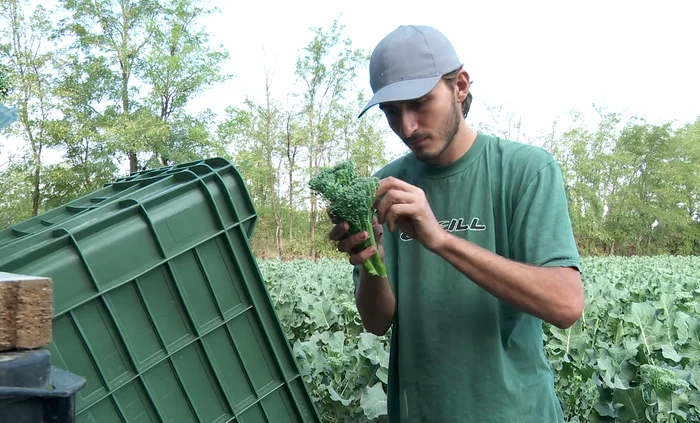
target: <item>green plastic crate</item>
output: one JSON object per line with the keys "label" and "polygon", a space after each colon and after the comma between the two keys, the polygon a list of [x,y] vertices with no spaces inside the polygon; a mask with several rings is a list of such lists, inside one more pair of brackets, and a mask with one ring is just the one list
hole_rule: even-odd
{"label": "green plastic crate", "polygon": [[25,232],[20,238],[5,237],[0,249],[0,271],[51,277],[54,283],[53,343],[49,347],[54,365],[87,378],[86,386],[76,394],[76,421],[101,423],[190,422],[236,422],[247,423],[320,422],[268,295],[249,243],[256,219],[255,211],[238,171],[224,159],[217,158],[131,175],[71,203],[70,207],[90,206],[80,211],[63,206],[10,229]]}
{"label": "green plastic crate", "polygon": [[[85,195],[38,216],[29,219],[0,231],[0,249],[24,237],[46,231],[55,228],[56,224],[63,223],[82,214],[118,200],[125,196],[131,196],[132,199],[141,200],[154,193],[160,193],[168,186],[190,181],[192,176],[209,174],[213,172],[223,172],[220,176],[230,193],[248,237],[252,236],[257,217],[255,213],[253,203],[245,191],[244,184],[239,174],[231,171],[230,163],[226,160],[219,157],[134,173],[130,177],[120,178],[98,190]],[[173,174],[185,172],[184,178],[172,178]]]}

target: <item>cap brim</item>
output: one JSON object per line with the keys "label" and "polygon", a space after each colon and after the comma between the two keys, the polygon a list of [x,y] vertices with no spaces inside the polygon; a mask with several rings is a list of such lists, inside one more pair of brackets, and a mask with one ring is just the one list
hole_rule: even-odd
{"label": "cap brim", "polygon": [[420,98],[432,90],[443,76],[440,75],[428,78],[416,79],[401,81],[388,85],[376,92],[372,98],[364,107],[358,116],[359,119],[368,109],[378,104],[388,102],[410,100]]}

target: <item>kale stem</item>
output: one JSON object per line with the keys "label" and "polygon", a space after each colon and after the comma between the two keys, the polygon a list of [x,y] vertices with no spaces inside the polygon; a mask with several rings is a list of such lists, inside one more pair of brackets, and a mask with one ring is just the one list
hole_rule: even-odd
{"label": "kale stem", "polygon": [[364,263],[371,263],[375,270],[374,275],[379,276],[383,278],[387,277],[387,272],[384,264],[378,252],[375,252],[370,259]]}
{"label": "kale stem", "polygon": [[368,270],[372,275],[379,276],[383,278],[387,278],[387,273],[385,265],[381,258],[379,254],[379,249],[374,235],[374,231],[372,225],[372,220],[373,214],[371,210],[368,219],[368,228],[369,240],[370,245],[374,247],[375,251],[373,255],[364,263],[372,263],[373,272],[368,267]]}
{"label": "kale stem", "polygon": [[363,264],[368,273],[372,275],[377,275],[377,271],[374,266],[374,262],[371,258],[366,261]]}

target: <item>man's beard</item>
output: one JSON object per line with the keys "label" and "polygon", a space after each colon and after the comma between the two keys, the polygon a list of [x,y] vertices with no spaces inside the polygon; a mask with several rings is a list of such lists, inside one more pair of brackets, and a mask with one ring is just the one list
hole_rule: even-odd
{"label": "man's beard", "polygon": [[[433,160],[440,156],[449,146],[453,142],[455,137],[459,130],[461,116],[460,109],[456,103],[453,103],[452,109],[452,113],[447,115],[439,131],[440,138],[430,137],[434,140],[439,141],[443,143],[438,150],[432,153],[428,152],[423,153],[415,152],[414,153],[417,159],[424,162],[428,162]],[[418,133],[407,139],[403,139],[404,143],[409,146],[415,140],[419,140],[425,138],[426,134]]]}

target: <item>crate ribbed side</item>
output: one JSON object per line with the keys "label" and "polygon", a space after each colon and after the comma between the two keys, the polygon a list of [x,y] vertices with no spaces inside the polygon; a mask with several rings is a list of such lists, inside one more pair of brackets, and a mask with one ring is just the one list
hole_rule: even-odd
{"label": "crate ribbed side", "polygon": [[[141,188],[127,195],[67,220],[48,231],[34,234],[12,244],[0,268],[22,273],[53,277],[55,294],[54,340],[50,347],[54,365],[85,377],[88,383],[76,396],[77,421],[86,422],[305,422],[320,422],[300,375],[248,244],[257,216],[238,172],[231,166],[211,167],[199,161],[187,166],[116,182]],[[142,178],[159,178],[146,187],[137,182]]]}

